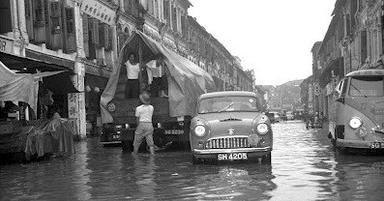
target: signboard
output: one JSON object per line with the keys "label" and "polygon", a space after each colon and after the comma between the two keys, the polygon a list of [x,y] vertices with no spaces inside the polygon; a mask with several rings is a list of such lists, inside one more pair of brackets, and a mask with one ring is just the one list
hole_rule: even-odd
{"label": "signboard", "polygon": [[115,23],[116,15],[115,11],[102,3],[95,0],[83,0],[80,6],[81,11],[82,11],[87,14],[94,18],[95,18],[109,25],[113,25]]}
{"label": "signboard", "polygon": [[0,52],[12,53],[13,41],[9,39],[1,37],[0,38]]}

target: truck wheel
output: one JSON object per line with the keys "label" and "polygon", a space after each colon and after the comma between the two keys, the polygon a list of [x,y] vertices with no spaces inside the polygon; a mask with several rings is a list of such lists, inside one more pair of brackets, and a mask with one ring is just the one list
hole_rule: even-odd
{"label": "truck wheel", "polygon": [[132,143],[134,142],[130,141],[123,141],[121,142],[122,146],[122,150],[125,152],[132,152],[133,150],[133,145]]}
{"label": "truck wheel", "polygon": [[197,158],[193,155],[192,156],[192,162],[194,165],[199,164],[203,163],[202,162],[201,159]]}
{"label": "truck wheel", "polygon": [[268,154],[263,156],[262,157],[261,163],[264,164],[271,164],[271,153]]}

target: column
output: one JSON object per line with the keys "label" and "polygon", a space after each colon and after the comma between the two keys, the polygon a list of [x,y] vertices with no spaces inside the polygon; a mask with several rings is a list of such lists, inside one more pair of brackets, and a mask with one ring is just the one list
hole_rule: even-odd
{"label": "column", "polygon": [[25,56],[25,44],[29,41],[26,27],[25,8],[25,1],[23,0],[18,0],[15,2],[19,5],[17,5],[18,11],[17,9],[18,17],[17,15],[19,23],[18,25],[19,27],[19,33],[21,37],[20,46],[20,54],[21,56]]}
{"label": "column", "polygon": [[125,10],[124,0],[120,0],[120,8],[121,12],[123,12],[124,14]]}
{"label": "column", "polygon": [[75,25],[76,35],[77,57],[75,62],[75,66],[74,70],[75,74],[71,77],[75,87],[81,93],[76,93],[68,94],[68,117],[76,121],[76,134],[82,139],[86,139],[86,121],[85,102],[84,87],[85,67],[83,63],[81,62],[81,58],[84,58],[85,56],[83,45],[83,32],[82,19],[80,11],[80,8],[78,3],[75,4],[74,11]]}

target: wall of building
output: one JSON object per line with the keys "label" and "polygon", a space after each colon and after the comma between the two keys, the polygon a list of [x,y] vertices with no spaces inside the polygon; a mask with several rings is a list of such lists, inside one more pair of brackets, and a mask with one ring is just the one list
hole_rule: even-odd
{"label": "wall of building", "polygon": [[242,90],[253,91],[253,80],[252,73],[244,72],[239,59],[235,57],[215,38],[202,27],[195,19],[188,15],[188,9],[191,5],[188,0],[85,0],[81,1],[73,0],[60,1],[52,0],[5,0],[0,9],[0,51],[22,57],[34,59],[38,55],[48,59],[56,65],[61,66],[73,72],[72,80],[79,93],[73,94],[68,94],[67,100],[68,104],[67,109],[69,118],[75,119],[77,123],[77,132],[83,139],[86,135],[86,121],[95,118],[89,116],[95,112],[89,104],[89,98],[101,93],[117,59],[118,51],[123,43],[134,31],[139,30],[154,39],[161,42],[170,49],[189,59],[208,72],[213,76],[220,90]]}
{"label": "wall of building", "polygon": [[[326,118],[333,118],[336,96],[334,89],[339,81],[348,73],[355,70],[374,67],[378,66],[383,59],[383,1],[379,0],[337,0],[334,7],[332,19],[325,36],[319,48],[319,42],[315,43],[312,49],[313,61],[313,82],[308,84],[313,86],[314,110],[316,112],[323,113]],[[317,90],[318,85],[320,86],[320,94]]]}

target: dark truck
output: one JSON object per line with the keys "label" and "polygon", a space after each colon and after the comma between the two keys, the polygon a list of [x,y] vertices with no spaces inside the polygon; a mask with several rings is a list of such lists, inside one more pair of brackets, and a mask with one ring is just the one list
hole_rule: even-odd
{"label": "dark truck", "polygon": [[108,81],[106,88],[103,92],[100,103],[103,126],[103,132],[100,138],[100,143],[104,145],[121,143],[123,150],[131,151],[136,125],[135,108],[141,104],[139,98],[125,98],[125,90],[127,79],[126,70],[124,63],[128,58],[129,53],[133,52],[137,53],[141,69],[139,79],[141,92],[146,89],[145,66],[147,62],[161,57],[165,64],[164,65],[168,88],[168,97],[151,97],[151,103],[154,107],[153,121],[154,131],[154,141],[156,146],[160,148],[168,147],[170,145],[178,145],[186,148],[189,147],[189,131],[190,121],[196,110],[196,101],[199,96],[206,92],[214,91],[215,87],[214,82],[211,76],[192,62],[168,49],[163,45],[151,39],[140,32],[136,32],[127,40],[120,51],[118,61]]}

